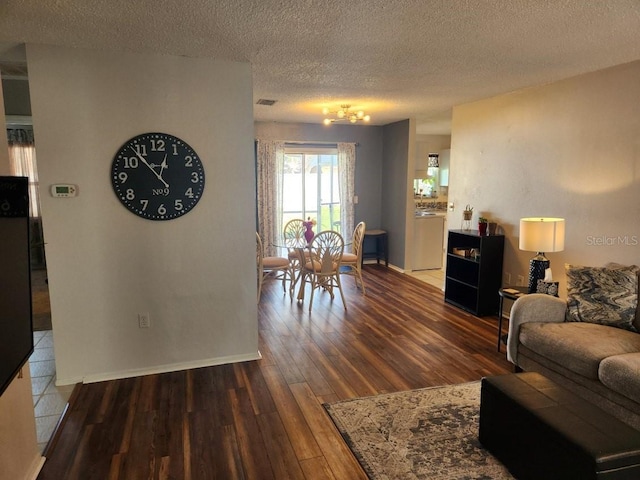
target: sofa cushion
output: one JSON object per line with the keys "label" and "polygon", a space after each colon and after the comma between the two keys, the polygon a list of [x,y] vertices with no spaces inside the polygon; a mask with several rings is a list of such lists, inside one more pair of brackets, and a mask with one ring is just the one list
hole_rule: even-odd
{"label": "sofa cushion", "polygon": [[638,302],[638,266],[595,267],[589,267],[570,265],[565,265],[567,278],[567,320],[574,322],[586,322],[607,325],[633,331],[637,331],[634,324]]}
{"label": "sofa cushion", "polygon": [[521,325],[519,339],[524,346],[542,356],[580,375],[598,381],[598,369],[602,360],[613,355],[640,352],[640,334],[602,325],[587,323],[568,322],[560,323],[539,323],[534,322]]}
{"label": "sofa cushion", "polygon": [[636,402],[640,402],[640,352],[617,355],[606,358],[600,363],[599,372],[600,381],[606,386],[620,394]]}

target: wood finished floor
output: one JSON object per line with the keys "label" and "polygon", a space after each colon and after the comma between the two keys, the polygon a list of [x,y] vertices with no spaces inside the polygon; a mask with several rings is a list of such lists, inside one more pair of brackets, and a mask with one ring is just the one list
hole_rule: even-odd
{"label": "wood finished floor", "polygon": [[389,392],[479,380],[481,376],[508,373],[512,370],[503,353],[496,351],[497,317],[476,318],[444,303],[441,290],[382,266],[365,265],[363,274],[367,291],[365,297],[354,287],[353,278],[344,276],[344,288],[348,310],[344,310],[338,294],[332,304],[327,293],[316,294],[313,311],[282,294],[281,284],[267,281],[259,308],[259,346],[263,359],[256,361],[83,385],[75,389],[62,424],[46,451],[47,459],[38,480],[224,479],[306,479],[363,480],[367,478],[322,407],[322,403]]}

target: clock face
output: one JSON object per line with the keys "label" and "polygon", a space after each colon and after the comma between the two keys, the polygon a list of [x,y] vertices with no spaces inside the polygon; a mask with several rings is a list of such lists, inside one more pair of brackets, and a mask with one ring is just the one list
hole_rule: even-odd
{"label": "clock face", "polygon": [[145,133],[129,140],[119,149],[112,162],[111,177],[113,189],[124,206],[138,216],[152,220],[168,220],[180,217],[193,209],[202,196],[205,180],[203,165],[195,151],[184,141],[172,135],[161,133]]}

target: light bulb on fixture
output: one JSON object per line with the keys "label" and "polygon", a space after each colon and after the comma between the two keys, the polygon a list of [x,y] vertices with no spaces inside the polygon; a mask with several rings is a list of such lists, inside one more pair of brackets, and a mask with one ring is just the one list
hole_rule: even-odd
{"label": "light bulb on fixture", "polygon": [[338,121],[348,121],[353,124],[357,123],[361,121],[368,122],[371,120],[371,116],[366,114],[363,110],[354,111],[350,111],[351,105],[341,105],[337,111],[331,112],[326,106],[322,110],[323,114],[325,117],[323,122],[326,126]]}

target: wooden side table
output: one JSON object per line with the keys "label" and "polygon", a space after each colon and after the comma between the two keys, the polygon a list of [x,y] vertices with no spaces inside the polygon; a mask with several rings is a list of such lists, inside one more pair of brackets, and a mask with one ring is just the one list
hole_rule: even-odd
{"label": "wooden side table", "polygon": [[503,310],[503,303],[505,298],[509,300],[515,301],[520,297],[528,294],[528,286],[509,286],[498,289],[499,301],[499,307],[498,316],[499,320],[498,325],[498,330],[497,349],[499,353],[501,351],[502,335],[502,328],[503,318],[502,314]]}
{"label": "wooden side table", "polygon": [[362,262],[363,263],[365,258],[376,258],[378,265],[380,262],[380,258],[383,258],[387,267],[388,267],[388,247],[387,232],[384,230],[376,229],[374,230],[366,230],[364,234],[364,242],[366,242],[367,238],[373,238],[376,242],[376,248],[375,252],[365,251],[363,249]]}

